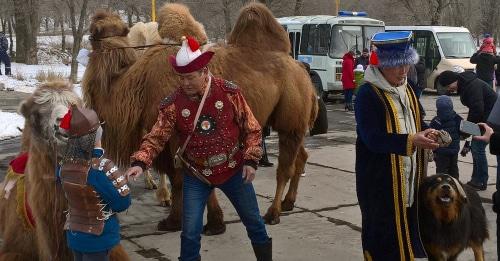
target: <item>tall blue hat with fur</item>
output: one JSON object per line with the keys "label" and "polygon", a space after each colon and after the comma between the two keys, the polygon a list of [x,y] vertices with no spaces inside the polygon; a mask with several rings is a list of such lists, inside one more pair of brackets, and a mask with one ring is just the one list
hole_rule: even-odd
{"label": "tall blue hat with fur", "polygon": [[415,49],[411,47],[412,33],[411,31],[394,31],[390,32],[382,32],[375,34],[372,38],[372,43],[377,47],[376,52],[378,60],[378,67],[395,67],[403,65],[414,64],[418,63],[419,57]]}

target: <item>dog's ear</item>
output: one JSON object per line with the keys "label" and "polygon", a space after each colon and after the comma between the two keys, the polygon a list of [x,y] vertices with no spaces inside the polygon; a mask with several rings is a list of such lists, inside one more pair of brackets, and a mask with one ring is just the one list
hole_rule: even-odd
{"label": "dog's ear", "polygon": [[465,192],[462,186],[457,179],[451,176],[450,177],[454,183],[457,188],[458,191],[460,195],[461,195],[464,200],[467,200],[467,197]]}

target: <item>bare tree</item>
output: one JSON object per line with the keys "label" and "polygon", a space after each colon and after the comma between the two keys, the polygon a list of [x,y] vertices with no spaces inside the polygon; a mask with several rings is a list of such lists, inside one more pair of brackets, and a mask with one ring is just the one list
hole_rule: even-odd
{"label": "bare tree", "polygon": [[[69,10],[70,18],[70,24],[72,32],[73,37],[72,58],[71,63],[71,67],[70,80],[76,83],[78,67],[78,63],[76,59],[79,51],[83,37],[85,20],[87,16],[87,8],[89,0],[64,0]],[[79,11],[78,24],[77,19],[78,6],[80,13]]]}
{"label": "bare tree", "polygon": [[39,0],[11,0],[14,8],[16,43],[16,62],[31,64],[38,64],[37,53],[38,50],[37,45],[37,38],[39,30],[40,21],[39,16]]}
{"label": "bare tree", "polygon": [[296,0],[295,2],[294,15],[297,16],[302,15],[303,0]]}
{"label": "bare tree", "polygon": [[231,18],[231,0],[222,0],[222,7],[224,15],[224,17],[225,31],[226,35],[230,33],[232,29]]}

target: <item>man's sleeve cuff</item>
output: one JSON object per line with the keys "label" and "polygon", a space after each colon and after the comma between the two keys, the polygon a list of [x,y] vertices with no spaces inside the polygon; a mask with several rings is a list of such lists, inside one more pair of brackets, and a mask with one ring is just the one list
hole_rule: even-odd
{"label": "man's sleeve cuff", "polygon": [[415,148],[413,144],[414,134],[408,134],[407,141],[406,151],[406,155],[409,156],[413,154],[415,150]]}
{"label": "man's sleeve cuff", "polygon": [[147,167],[145,163],[140,161],[134,161],[133,163],[132,161],[131,167],[133,167],[137,166],[141,167],[143,171],[146,171],[147,169]]}

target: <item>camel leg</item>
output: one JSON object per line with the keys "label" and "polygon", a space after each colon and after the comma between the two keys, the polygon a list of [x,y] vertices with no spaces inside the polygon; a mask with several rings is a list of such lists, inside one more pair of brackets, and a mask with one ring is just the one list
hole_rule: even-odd
{"label": "camel leg", "polygon": [[148,170],[144,172],[144,175],[145,189],[152,190],[157,189],[157,185],[152,175],[151,170]]}
{"label": "camel leg", "polygon": [[267,212],[264,217],[265,223],[272,225],[280,223],[281,201],[285,187],[290,178],[293,177],[295,171],[295,167],[294,163],[296,159],[298,151],[303,139],[303,134],[302,136],[295,134],[279,132],[279,153],[277,173],[277,184],[275,197],[272,204],[269,208]]}
{"label": "camel leg", "polygon": [[157,227],[159,231],[181,231],[182,202],[182,189],[183,175],[180,169],[175,169],[175,171],[169,171],[168,174],[172,188],[171,200],[172,204],[170,212],[167,218],[160,221]]}
{"label": "camel leg", "polygon": [[212,191],[207,202],[207,224],[203,227],[203,233],[207,236],[218,235],[224,233],[226,230],[226,226],[223,219],[223,213],[216,196],[215,190]]}
{"label": "camel leg", "polygon": [[292,211],[295,203],[298,190],[299,181],[302,173],[304,172],[305,166],[308,156],[307,152],[305,150],[304,145],[301,145],[295,162],[295,171],[294,175],[291,179],[289,189],[282,204],[282,211]]}
{"label": "camel leg", "polygon": [[[160,174],[160,185],[156,192],[156,195],[157,199],[160,203],[160,205],[164,207],[171,206],[171,195],[167,182],[167,175],[165,174]],[[149,174],[149,171],[145,172]]]}
{"label": "camel leg", "polygon": [[484,253],[482,244],[478,245],[475,245],[475,244],[471,246],[474,254],[475,261],[484,261]]}

